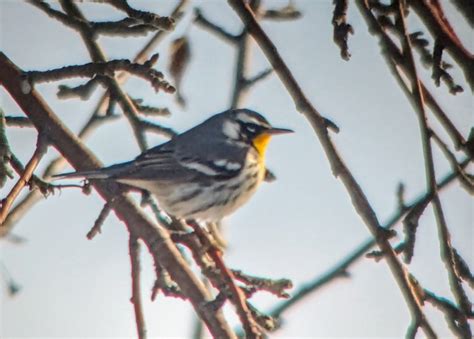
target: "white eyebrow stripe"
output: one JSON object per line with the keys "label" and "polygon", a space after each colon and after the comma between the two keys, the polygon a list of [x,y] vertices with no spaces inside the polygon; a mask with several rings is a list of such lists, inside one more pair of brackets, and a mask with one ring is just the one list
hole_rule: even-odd
{"label": "white eyebrow stripe", "polygon": [[252,123],[258,125],[262,125],[262,122],[244,113],[239,113],[238,115],[237,113],[236,119],[241,121],[245,123]]}

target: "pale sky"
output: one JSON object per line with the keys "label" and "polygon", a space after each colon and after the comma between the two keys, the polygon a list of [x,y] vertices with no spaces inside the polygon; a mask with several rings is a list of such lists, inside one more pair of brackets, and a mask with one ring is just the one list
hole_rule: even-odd
{"label": "pale sky", "polygon": [[[396,210],[396,189],[399,182],[405,183],[407,199],[415,198],[424,190],[425,182],[422,152],[416,115],[379,54],[378,41],[370,35],[357,7],[350,5],[348,18],[355,30],[349,41],[352,58],[348,63],[340,58],[338,48],[332,41],[332,0],[301,0],[293,2],[305,14],[300,20],[288,22],[264,22],[263,27],[272,39],[311,102],[325,115],[337,123],[342,131],[333,137],[338,149],[361,186],[382,223]],[[114,216],[108,217],[101,234],[91,241],[85,237],[104,204],[95,192],[87,196],[72,188],[50,197],[35,206],[14,229],[14,233],[28,240],[20,246],[0,240],[1,259],[22,289],[14,298],[7,296],[5,285],[0,290],[0,337],[134,337],[136,332],[132,306],[130,302],[131,288],[127,230]],[[292,100],[276,76],[272,75],[251,90],[244,106],[264,114],[273,125],[295,129],[296,133],[273,140],[267,154],[267,163],[279,180],[264,184],[250,202],[225,221],[225,230],[230,245],[225,259],[229,266],[259,276],[292,279],[296,289],[338,262],[369,236],[368,230],[356,213],[343,185],[333,177],[322,148],[304,117],[295,111]],[[364,258],[350,269],[351,278],[334,282],[285,314],[283,328],[274,335],[284,337],[403,337],[410,322],[409,313],[399,289],[385,263]],[[192,57],[182,90],[189,101],[187,111],[181,111],[168,94],[155,94],[143,80],[132,79],[125,87],[133,97],[142,97],[146,103],[169,107],[173,117],[158,119],[161,124],[183,131],[229,106],[236,51],[202,28],[190,26],[187,16],[178,27],[157,49],[161,56],[156,69],[166,71],[169,42],[187,31],[191,42]],[[41,70],[89,62],[88,54],[77,33],[53,20],[32,6],[19,1],[3,0],[0,4],[0,50],[25,70]],[[186,302],[160,296],[154,303],[149,300],[155,276],[150,256],[145,251],[142,256],[143,277],[142,288],[149,337],[190,337],[193,326],[193,312]],[[426,288],[451,299],[446,273],[440,260],[436,224],[430,207],[421,218],[413,263],[408,267]],[[440,194],[454,245],[470,266],[474,267],[473,199],[456,184]],[[140,152],[125,118],[97,130],[86,143],[106,165],[131,159]],[[425,83],[440,100],[455,125],[466,138],[474,120],[472,94],[458,69],[451,70],[455,79],[464,86],[465,92],[452,97],[444,86],[436,88],[430,79],[430,71],[418,66]],[[56,99],[57,83],[36,86],[48,103],[72,130],[77,132],[87,119],[100,93],[96,92],[90,101]],[[192,5],[202,8],[205,15],[231,32],[240,32],[240,20],[224,1],[193,1]],[[109,58],[132,58],[146,41],[145,37],[124,39],[107,37],[99,40]],[[34,150],[36,134],[33,130],[8,128],[8,136],[13,152],[26,163]],[[455,23],[457,32],[470,50],[474,49],[473,33],[462,16],[456,14],[449,2],[443,1],[448,17]],[[107,5],[80,4],[89,18],[118,20],[122,15]],[[130,1],[130,5],[167,15],[176,1],[161,2]],[[450,336],[442,315],[429,306],[424,308],[437,332],[443,336]],[[251,301],[264,312],[280,302],[275,297],[261,292]],[[251,71],[254,75],[268,66],[266,59],[254,44]],[[23,115],[20,110],[1,88],[0,103],[7,115]],[[441,178],[451,167],[435,146],[436,177]],[[449,141],[431,114],[429,120],[445,141]],[[149,145],[157,145],[165,140],[154,136],[149,138]],[[57,154],[51,148],[40,169]],[[408,22],[413,32],[421,25],[410,17]],[[272,7],[283,5],[285,1],[262,1]],[[226,313],[234,324],[236,319],[232,309],[226,307]],[[3,198],[14,184],[12,180],[0,193]],[[81,84],[83,80],[69,80],[67,84]]]}

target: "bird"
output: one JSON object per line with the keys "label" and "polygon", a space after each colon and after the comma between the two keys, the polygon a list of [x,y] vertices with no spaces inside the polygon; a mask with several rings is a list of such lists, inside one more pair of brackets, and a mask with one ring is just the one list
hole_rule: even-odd
{"label": "bird", "polygon": [[174,137],[168,141],[143,152],[133,160],[94,170],[65,173],[55,176],[59,178],[75,178],[82,177],[88,180],[110,180],[149,192],[157,198],[159,206],[166,213],[178,219],[208,222],[217,222],[232,213],[249,200],[265,177],[272,174],[265,168],[265,152],[272,136],[294,132],[290,129],[273,127],[261,114],[249,109],[242,108],[228,110],[214,115],[198,125]]}

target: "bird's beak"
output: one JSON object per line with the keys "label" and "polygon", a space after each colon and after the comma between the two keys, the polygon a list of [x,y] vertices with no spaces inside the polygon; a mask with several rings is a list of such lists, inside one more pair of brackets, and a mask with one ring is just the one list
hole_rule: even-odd
{"label": "bird's beak", "polygon": [[294,131],[290,129],[282,128],[277,128],[273,127],[266,130],[265,129],[265,133],[272,135],[277,135],[282,134],[293,133]]}

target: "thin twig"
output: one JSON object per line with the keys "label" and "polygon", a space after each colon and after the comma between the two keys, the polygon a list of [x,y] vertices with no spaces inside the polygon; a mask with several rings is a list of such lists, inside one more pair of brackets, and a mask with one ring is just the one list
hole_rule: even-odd
{"label": "thin twig", "polygon": [[[18,221],[30,210],[34,207],[37,202],[41,201],[42,195],[38,190],[32,190],[12,209],[4,223],[3,227],[0,227],[0,238],[4,237],[9,234]],[[77,136],[81,139],[85,139],[98,127],[109,120],[116,119],[116,116],[104,117],[101,114],[105,109],[109,101],[109,95],[106,91],[102,96],[91,114],[89,119],[81,129]],[[132,62],[139,63],[144,62],[166,35],[169,31],[159,31],[151,38],[137,54]],[[64,158],[60,157],[53,160],[46,167],[42,175],[43,178],[47,179],[53,174],[57,173],[65,166],[66,162]],[[176,20],[180,19],[183,10],[188,2],[187,0],[181,0],[176,6],[171,15]],[[116,76],[118,83],[124,83],[129,77],[129,73],[121,72]]]}
{"label": "thin twig", "polygon": [[444,14],[440,0],[420,0],[418,1],[410,1],[409,4],[415,11],[435,38],[436,36],[446,48],[453,58],[459,65],[463,71],[466,79],[472,90],[474,89],[474,55],[468,50],[464,46],[452,27]]}
{"label": "thin twig", "polygon": [[7,123],[3,111],[0,107],[0,189],[4,186],[8,179],[14,177],[9,167],[9,161],[11,153],[9,144],[8,139],[6,133],[6,125]]}
{"label": "thin twig", "polygon": [[106,2],[120,10],[124,11],[129,17],[142,22],[146,24],[154,26],[160,29],[169,30],[173,29],[175,24],[175,20],[171,17],[163,17],[158,15],[154,13],[137,10],[133,8],[129,5],[127,1],[121,0],[108,0]]}
{"label": "thin twig", "polygon": [[232,295],[231,299],[236,307],[239,317],[247,337],[252,338],[262,338],[263,334],[262,334],[249,309],[246,302],[246,298],[241,289],[236,285],[235,278],[231,270],[229,270],[223,261],[222,254],[210,241],[206,234],[196,222],[192,221],[187,221],[188,225],[191,226],[200,239],[202,243],[209,247],[207,252],[215,263],[217,268],[221,271],[221,273],[229,288]]}
{"label": "thin twig", "polygon": [[7,126],[12,127],[33,127],[33,125],[30,120],[26,117],[16,116],[6,116],[5,118]]}
{"label": "thin twig", "polygon": [[[410,98],[412,93],[408,83],[404,80],[400,73],[401,68],[405,77],[410,79],[412,75],[402,53],[395,42],[391,39],[373,13],[367,0],[357,0],[356,4],[367,23],[370,33],[378,35],[382,46],[381,51],[388,65],[392,71],[405,94]],[[461,149],[474,160],[474,150],[469,148],[464,138],[435,99],[435,98],[421,82],[420,83],[426,103],[436,117],[445,129],[455,145],[456,149]],[[375,4],[371,2],[371,5]]]}
{"label": "thin twig", "polygon": [[140,339],[147,339],[147,333],[143,309],[141,292],[140,283],[141,279],[140,256],[140,244],[137,238],[130,233],[129,242],[129,251],[131,266],[132,295],[131,299],[134,309],[137,333],[137,337]]}
{"label": "thin twig", "polygon": [[280,55],[277,49],[257,22],[250,8],[243,0],[227,0],[240,17],[255,40],[259,45],[279,76],[295,103],[297,110],[304,114],[310,122],[318,137],[325,151],[335,176],[340,178],[346,187],[354,206],[368,228],[376,239],[380,248],[386,255],[387,262],[404,296],[413,317],[419,321],[427,336],[432,337],[437,337],[422,310],[420,299],[409,280],[407,270],[399,261],[393,249],[384,234],[375,213],[357,182],[338,154],[329,136],[326,122],[322,116],[309,101]]}
{"label": "thin twig", "polygon": [[224,41],[233,44],[237,42],[238,36],[228,32],[223,28],[215,24],[210,21],[203,15],[201,10],[197,8],[194,13],[195,13],[195,17],[194,22],[199,25],[203,28],[209,30]]}
{"label": "thin twig", "polygon": [[[318,291],[322,288],[335,280],[340,278],[349,277],[348,269],[362,259],[367,252],[376,245],[376,240],[371,237],[358,245],[355,249],[351,251],[334,266],[325,271],[323,274],[317,276],[306,283],[302,284],[293,294],[291,298],[282,302],[270,311],[269,314],[276,318],[280,318],[282,314],[296,304],[300,303],[309,295]],[[384,228],[391,229],[401,221],[408,211],[420,205],[425,205],[430,202],[433,196],[425,191],[412,201],[405,203],[406,209],[401,209],[397,208],[393,214],[383,225]],[[457,179],[457,173],[453,171],[443,177],[439,182],[437,187],[438,191],[444,190]],[[460,165],[462,169],[470,163],[469,159],[463,161]]]}
{"label": "thin twig", "polygon": [[469,177],[459,165],[456,158],[453,153],[449,150],[448,146],[442,140],[437,133],[431,130],[431,136],[436,143],[442,151],[445,156],[449,162],[452,169],[458,173],[461,185],[465,188],[468,193],[474,194],[474,183],[473,179]]}
{"label": "thin twig", "polygon": [[101,228],[105,220],[112,210],[113,200],[111,201],[107,201],[104,205],[99,215],[95,221],[93,226],[87,234],[86,236],[88,240],[92,240],[97,234],[102,232]]}
{"label": "thin twig", "polygon": [[163,74],[151,67],[158,59],[158,54],[155,54],[146,62],[142,64],[130,62],[128,59],[123,59],[107,61],[93,62],[81,65],[72,65],[46,71],[31,71],[24,73],[31,84],[42,82],[49,82],[61,80],[66,78],[79,77],[86,77],[93,78],[97,76],[102,76],[113,77],[117,71],[124,71],[147,80],[157,92],[161,90],[172,94],[175,90],[170,84],[163,79]]}
{"label": "thin twig", "polygon": [[2,201],[2,205],[0,211],[0,226],[3,226],[4,222],[13,203],[18,195],[24,187],[29,181],[40,161],[46,152],[47,148],[47,142],[41,134],[38,137],[37,145],[33,155],[27,164],[23,173],[18,180],[8,195]]}
{"label": "thin twig", "polygon": [[354,33],[353,27],[347,23],[347,18],[348,0],[336,0],[332,2],[334,2],[335,6],[333,14],[332,23],[334,27],[333,32],[333,39],[340,49],[340,54],[342,58],[346,61],[350,59],[351,55],[349,51],[348,42],[348,35]]}
{"label": "thin twig", "polygon": [[[209,310],[205,306],[210,299],[210,295],[188,265],[177,247],[171,242],[169,234],[166,229],[152,222],[134,203],[131,199],[126,197],[118,184],[113,183],[96,181],[93,184],[98,193],[107,201],[115,197],[114,210],[119,219],[123,220],[130,233],[144,241],[154,259],[168,271],[173,279],[179,286],[183,293],[190,301],[196,311],[206,324],[210,332],[214,337],[223,338],[235,338],[221,311],[217,310]],[[21,91],[22,71],[7,58],[4,54],[0,52],[0,81],[25,114],[31,119],[37,129],[47,137],[49,142],[59,150],[77,170],[88,170],[100,168],[101,164],[95,157],[61,122],[35,90],[25,93]]]}
{"label": "thin twig", "polygon": [[[459,306],[464,311],[464,317],[462,320],[467,323],[466,315],[471,314],[471,310],[472,306],[462,286],[460,277],[456,274],[453,256],[453,249],[451,244],[450,235],[446,222],[440,199],[438,195],[436,181],[433,157],[430,139],[431,135],[429,126],[428,126],[423,93],[417,71],[412,51],[411,42],[408,35],[408,31],[405,16],[405,8],[401,0],[397,0],[398,10],[398,23],[403,32],[404,38],[402,42],[403,50],[404,54],[407,58],[412,76],[411,81],[411,85],[416,105],[416,111],[419,121],[425,165],[427,192],[433,194],[433,198],[432,203],[438,228],[441,251],[441,255],[448,272],[450,284],[455,298]],[[470,330],[465,334],[470,336]]]}

